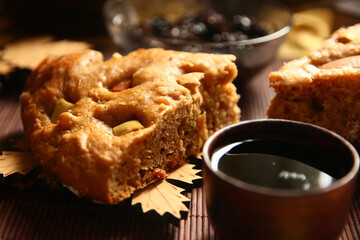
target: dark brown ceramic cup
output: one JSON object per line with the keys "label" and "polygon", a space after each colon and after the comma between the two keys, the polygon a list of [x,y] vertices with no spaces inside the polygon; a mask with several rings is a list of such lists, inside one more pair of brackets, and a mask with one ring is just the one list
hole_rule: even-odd
{"label": "dark brown ceramic cup", "polygon": [[[349,211],[358,173],[359,163],[359,155],[353,146],[343,138],[336,134],[323,128],[308,124],[293,121],[272,119],[246,121],[223,128],[211,136],[206,143],[203,150],[204,163],[203,168],[204,175],[203,177],[207,208],[210,220],[216,232],[224,239],[334,239],[338,238],[342,231]],[[294,152],[311,154],[312,150],[322,153],[330,158],[319,158],[319,164],[325,165],[328,172],[332,172],[338,176],[337,180],[325,188],[313,189],[307,191],[299,189],[279,189],[250,184],[232,177],[214,168],[211,163],[213,154],[217,149],[232,143],[254,138],[280,139],[284,141],[283,150],[287,148],[287,143],[295,144],[296,148]],[[274,151],[281,151],[281,149],[274,149]],[[263,151],[261,146],[259,152]]]}

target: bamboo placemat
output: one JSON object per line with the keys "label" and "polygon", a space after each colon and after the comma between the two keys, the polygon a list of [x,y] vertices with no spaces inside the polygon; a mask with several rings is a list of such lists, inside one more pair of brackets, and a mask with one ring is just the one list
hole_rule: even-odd
{"label": "bamboo placemat", "polygon": [[[128,201],[115,206],[101,205],[77,197],[65,189],[54,189],[40,182],[26,189],[19,189],[0,183],[0,239],[6,240],[15,239],[176,239],[180,240],[197,239],[220,239],[214,231],[208,218],[205,205],[204,193],[201,184],[184,193],[190,199],[189,206],[189,211],[186,217],[177,222],[167,218],[161,218],[152,213],[143,214],[139,208],[130,206]],[[242,120],[266,118],[266,109],[274,92],[270,89],[267,77],[270,71],[278,69],[283,63],[279,60],[275,60],[247,80],[242,80],[238,87],[241,95],[240,106],[242,110]],[[8,140],[24,135],[20,119],[19,95],[22,87],[23,78],[27,74],[21,74],[15,78],[7,79],[0,93],[0,150],[9,147]],[[346,225],[340,239],[359,239],[360,233],[359,219],[360,215],[360,196],[357,190],[353,199],[353,204]]]}

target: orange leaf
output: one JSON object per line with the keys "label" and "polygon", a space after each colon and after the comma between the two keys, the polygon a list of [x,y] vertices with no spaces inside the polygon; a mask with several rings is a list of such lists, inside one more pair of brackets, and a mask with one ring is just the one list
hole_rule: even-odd
{"label": "orange leaf", "polygon": [[173,179],[182,181],[188,183],[192,184],[193,181],[197,179],[201,179],[201,177],[197,175],[196,174],[202,170],[198,169],[194,169],[194,165],[190,164],[186,164],[172,172],[168,175],[167,179]]}
{"label": "orange leaf", "polygon": [[0,174],[3,174],[4,176],[5,177],[11,174],[15,173],[19,173],[24,175],[30,171],[31,170],[38,166],[31,152],[21,152],[3,151],[1,156],[0,154]]}
{"label": "orange leaf", "polygon": [[147,212],[151,210],[155,210],[157,212],[162,215],[168,212],[172,215],[177,218],[181,218],[180,211],[188,211],[188,208],[184,205],[183,201],[189,201],[189,199],[180,193],[185,190],[183,189],[171,184],[164,180],[158,181],[150,185],[143,189],[136,191],[133,196],[132,201],[133,205],[140,203],[144,212]]}
{"label": "orange leaf", "polygon": [[2,60],[6,61],[7,63],[15,66],[20,68],[24,68],[32,70],[46,57],[53,56],[58,56],[69,53],[83,50],[87,49],[91,47],[91,45],[85,42],[66,40],[56,40],[56,42],[52,36],[38,36],[40,37],[27,38],[14,42],[9,43],[4,46],[4,50],[2,52]]}
{"label": "orange leaf", "polygon": [[[151,210],[155,210],[158,214],[162,215],[168,212],[172,215],[177,218],[181,218],[180,211],[188,211],[187,207],[182,203],[190,200],[180,193],[184,191],[184,190],[164,180],[158,181],[144,188],[135,192],[132,199],[132,204],[134,205],[140,203],[144,212],[147,212]],[[195,174],[202,170],[197,169],[193,169],[194,165],[190,164],[186,164],[174,171],[168,175],[167,179],[173,179],[182,181],[188,183],[192,184],[192,181],[196,179],[200,179],[201,177]]]}

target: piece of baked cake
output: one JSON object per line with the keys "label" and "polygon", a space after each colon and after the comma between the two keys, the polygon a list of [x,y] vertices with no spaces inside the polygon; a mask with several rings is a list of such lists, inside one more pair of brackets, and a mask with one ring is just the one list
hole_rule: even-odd
{"label": "piece of baked cake", "polygon": [[92,50],[62,56],[57,58],[47,58],[33,71],[27,80],[21,98],[22,121],[33,153],[40,166],[56,176],[58,180],[78,195],[102,202],[113,204],[129,197],[137,189],[142,188],[154,181],[165,177],[167,173],[186,163],[189,156],[198,156],[206,139],[215,131],[225,126],[239,121],[240,111],[237,105],[239,97],[232,82],[237,75],[235,56],[198,53],[190,53],[170,51],[159,49],[141,49],[124,56],[117,53],[104,62],[102,53]]}
{"label": "piece of baked cake", "polygon": [[301,58],[288,62],[277,71],[270,73],[269,77],[271,86],[275,89],[276,95],[272,100],[267,112],[268,118],[279,118],[295,120],[315,124],[329,129],[341,135],[348,140],[356,147],[360,150],[360,68],[360,24],[345,28],[341,28],[332,34],[330,38],[323,43],[322,47]]}

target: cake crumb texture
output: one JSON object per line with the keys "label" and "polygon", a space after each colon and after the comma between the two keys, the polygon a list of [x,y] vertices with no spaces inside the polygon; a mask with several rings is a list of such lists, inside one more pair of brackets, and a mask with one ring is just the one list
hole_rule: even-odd
{"label": "cake crumb texture", "polygon": [[27,80],[20,99],[23,126],[28,137],[33,154],[40,166],[55,175],[57,179],[79,196],[90,198],[96,201],[114,204],[128,198],[136,190],[144,187],[160,178],[165,178],[167,173],[186,163],[189,156],[198,156],[206,139],[215,131],[225,126],[240,121],[240,110],[237,105],[239,97],[232,82],[237,75],[234,55],[222,55],[178,52],[160,49],[140,49],[125,56],[116,53],[105,62],[101,53],[94,50],[87,50],[58,57],[45,59],[33,71]]}
{"label": "cake crumb texture", "polygon": [[276,95],[271,101],[267,114],[269,118],[277,118],[295,120],[310,123],[324,127],[333,131],[341,135],[348,140],[358,149],[360,149],[360,68],[351,64],[344,59],[354,56],[360,55],[360,23],[353,26],[340,28],[331,35],[329,39],[325,40],[322,46],[302,58],[296,59],[284,64],[278,71],[271,72],[269,76],[270,86],[275,89]]}

